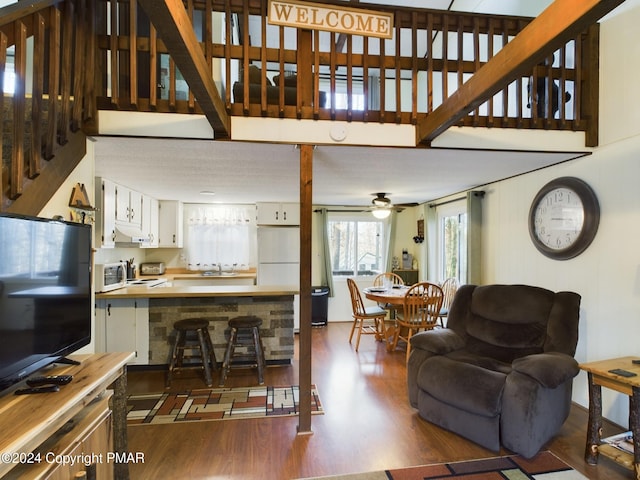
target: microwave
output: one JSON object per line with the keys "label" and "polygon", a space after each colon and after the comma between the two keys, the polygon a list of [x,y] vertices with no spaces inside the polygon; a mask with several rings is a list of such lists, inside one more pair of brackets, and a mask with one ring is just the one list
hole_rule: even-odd
{"label": "microwave", "polygon": [[127,283],[127,277],[126,266],[124,262],[114,262],[116,263],[97,264],[95,267],[95,292],[106,292],[125,287]]}

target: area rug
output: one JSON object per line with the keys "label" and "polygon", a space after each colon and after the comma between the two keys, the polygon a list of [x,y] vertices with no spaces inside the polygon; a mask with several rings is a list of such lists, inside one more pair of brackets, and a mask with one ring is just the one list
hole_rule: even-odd
{"label": "area rug", "polygon": [[[291,416],[299,414],[299,386],[260,386],[258,387],[248,387],[195,389],[190,391],[132,395],[127,398],[127,425],[149,425],[186,422],[268,417]],[[311,391],[311,414],[323,414],[323,409],[314,384]]]}
{"label": "area rug", "polygon": [[337,475],[322,477],[313,477],[313,479],[352,480],[427,480],[450,479],[481,480],[532,480],[587,480],[587,478],[569,466],[550,452],[544,450],[529,460],[517,455],[459,462],[435,464],[372,472],[347,475]]}

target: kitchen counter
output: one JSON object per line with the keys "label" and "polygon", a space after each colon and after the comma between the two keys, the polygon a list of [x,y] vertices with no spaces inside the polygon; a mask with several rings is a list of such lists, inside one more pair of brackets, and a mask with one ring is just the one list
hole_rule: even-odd
{"label": "kitchen counter", "polygon": [[100,293],[96,293],[96,299],[133,298],[144,298],[209,297],[249,297],[272,296],[294,295],[299,293],[298,287],[292,286],[258,286],[254,285],[198,286],[173,286],[170,281],[165,284],[154,287],[138,286],[130,286],[108,292]]}
{"label": "kitchen counter", "polygon": [[222,361],[228,337],[228,321],[233,317],[251,315],[261,318],[264,322],[260,328],[267,364],[290,364],[294,354],[294,299],[299,293],[297,286],[285,285],[266,286],[244,285],[197,286],[174,285],[170,282],[155,287],[131,286],[109,292],[96,294],[96,351],[136,351],[135,364],[165,365],[169,363],[175,333],[173,326],[176,321],[189,318],[208,318],[209,329],[218,363]]}

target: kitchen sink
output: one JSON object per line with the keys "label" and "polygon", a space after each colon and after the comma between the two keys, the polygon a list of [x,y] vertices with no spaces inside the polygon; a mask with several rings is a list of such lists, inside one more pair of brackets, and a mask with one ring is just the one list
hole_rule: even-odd
{"label": "kitchen sink", "polygon": [[228,272],[206,271],[201,274],[201,275],[206,277],[217,276],[233,276],[237,275],[236,272]]}

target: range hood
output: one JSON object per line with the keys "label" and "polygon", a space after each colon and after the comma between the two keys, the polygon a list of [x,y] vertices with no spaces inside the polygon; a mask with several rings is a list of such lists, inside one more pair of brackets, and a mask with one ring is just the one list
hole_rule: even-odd
{"label": "range hood", "polygon": [[143,243],[148,241],[148,236],[144,235],[142,231],[138,228],[130,225],[116,224],[116,232],[115,241],[116,243],[137,244]]}

